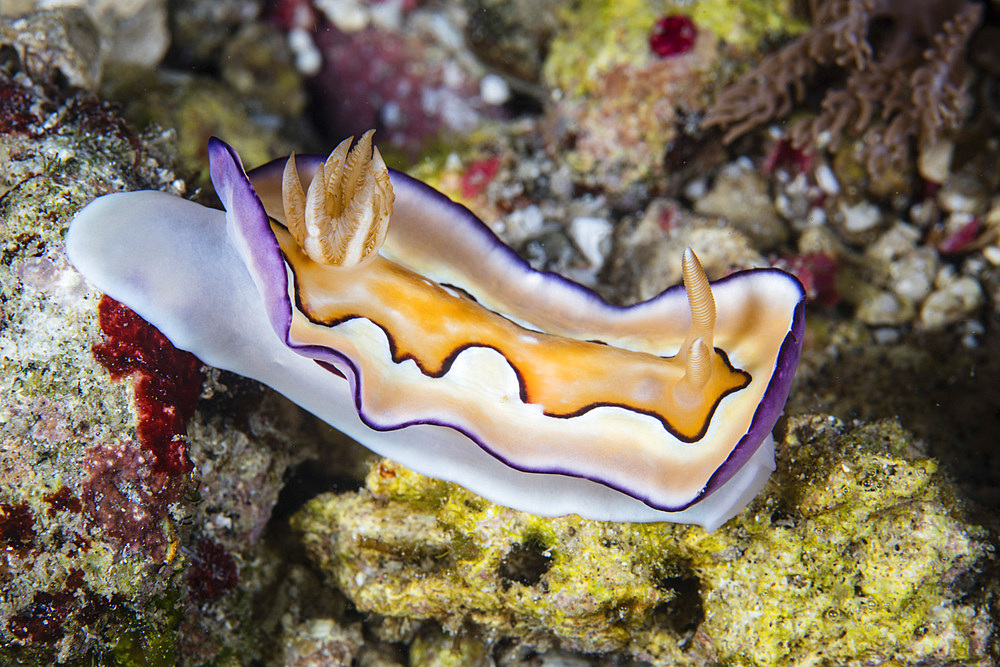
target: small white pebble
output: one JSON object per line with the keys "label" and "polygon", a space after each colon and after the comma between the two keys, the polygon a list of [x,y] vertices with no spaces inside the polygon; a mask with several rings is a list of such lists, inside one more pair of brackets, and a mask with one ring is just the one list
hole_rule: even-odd
{"label": "small white pebble", "polygon": [[774,198],[774,206],[776,211],[781,215],[787,219],[793,219],[796,217],[789,198],[785,193],[779,192]]}
{"label": "small white pebble", "polygon": [[936,183],[944,183],[949,176],[954,145],[952,141],[940,140],[932,144],[923,147],[918,156],[918,169],[921,176],[929,181]]}
{"label": "small white pebble", "polygon": [[932,200],[928,199],[917,203],[910,207],[909,215],[912,223],[920,227],[926,227],[934,223],[939,213],[936,203]]}
{"label": "small white pebble", "polygon": [[986,260],[995,266],[1000,266],[1000,247],[990,245],[983,249],[982,253]]}
{"label": "small white pebble", "polygon": [[844,218],[844,225],[845,229],[851,232],[863,232],[871,229],[878,225],[881,220],[882,216],[880,209],[874,204],[867,202],[863,202],[853,206],[842,204],[840,208]]}
{"label": "small white pebble", "polygon": [[956,212],[951,212],[945,222],[946,231],[956,231],[972,222],[976,217],[973,213],[965,211],[954,211]]}
{"label": "small white pebble", "polygon": [[953,213],[958,213],[971,214],[980,209],[983,202],[978,198],[957,190],[945,187],[938,192],[937,201],[941,208],[946,211]]}
{"label": "small white pebble", "polygon": [[402,0],[390,0],[388,1],[368,3],[368,10],[370,13],[372,23],[385,31],[399,31],[404,26],[404,19],[403,4]]}
{"label": "small white pebble", "polygon": [[460,65],[453,60],[446,60],[441,67],[442,81],[447,88],[453,89],[457,89],[465,83],[466,79],[465,73]]}
{"label": "small white pebble", "polygon": [[389,101],[384,104],[381,109],[380,114],[381,119],[385,126],[389,128],[397,127],[402,124],[403,118],[402,110],[399,104],[395,102]]}
{"label": "small white pebble", "polygon": [[971,277],[963,276],[952,281],[942,288],[934,292],[925,300],[920,313],[920,323],[926,328],[938,328],[952,323],[959,322],[974,312],[981,305],[983,297],[982,290],[978,282]]}
{"label": "small white pebble", "polygon": [[949,286],[956,278],[956,271],[954,266],[946,264],[939,269],[934,280],[935,287],[940,289]]}
{"label": "small white pebble", "polygon": [[930,293],[932,287],[929,278],[925,275],[916,271],[908,272],[897,280],[893,285],[893,291],[902,297],[914,301],[919,301],[925,297]]}
{"label": "small white pebble", "polygon": [[591,268],[597,269],[604,265],[605,258],[605,241],[610,238],[613,230],[612,224],[606,219],[595,217],[577,217],[570,223],[569,234],[574,243],[587,261]]}
{"label": "small white pebble", "polygon": [[480,96],[487,104],[496,105],[500,105],[506,103],[510,98],[511,93],[510,88],[506,80],[497,74],[489,73],[482,78],[480,82]]}
{"label": "small white pebble", "polygon": [[856,313],[857,319],[865,323],[876,327],[883,326],[896,326],[906,323],[913,315],[913,308],[908,302],[904,302],[896,294],[889,292],[878,292],[870,295],[860,303]]}
{"label": "small white pebble", "polygon": [[339,29],[344,32],[357,32],[367,27],[371,21],[371,12],[358,0],[315,0],[314,4]]}
{"label": "small white pebble", "polygon": [[516,244],[540,234],[545,223],[544,214],[539,206],[533,204],[524,208],[515,210],[508,214],[504,222],[506,234],[505,238],[508,242]]}
{"label": "small white pebble", "polygon": [[986,262],[980,256],[970,256],[962,263],[962,271],[965,275],[974,276],[979,276],[986,268]]}
{"label": "small white pebble", "polygon": [[965,324],[966,333],[973,335],[982,335],[986,333],[986,327],[980,320],[968,320]]}
{"label": "small white pebble", "polygon": [[888,345],[896,343],[900,338],[900,333],[898,329],[887,327],[881,327],[874,330],[873,337],[876,343],[882,345]]}
{"label": "small white pebble", "polygon": [[808,212],[806,216],[807,224],[811,226],[820,226],[826,223],[826,213],[824,209],[820,207],[813,207]]}
{"label": "small white pebble", "polygon": [[689,200],[696,201],[705,196],[708,190],[707,179],[703,178],[697,178],[686,185],[684,189],[684,194]]}
{"label": "small white pebble", "polygon": [[964,346],[970,349],[978,348],[980,342],[980,338],[986,331],[984,324],[978,320],[970,320],[966,322],[964,327],[965,331],[962,341]]}
{"label": "small white pebble", "polygon": [[815,175],[817,184],[823,192],[829,195],[834,195],[840,193],[840,188],[839,183],[831,168],[825,164],[821,164],[815,171]]}

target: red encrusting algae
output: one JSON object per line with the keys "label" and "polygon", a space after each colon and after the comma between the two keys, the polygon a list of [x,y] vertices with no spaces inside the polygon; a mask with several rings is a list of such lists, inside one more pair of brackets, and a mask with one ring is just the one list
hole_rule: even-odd
{"label": "red encrusting algae", "polygon": [[215,599],[238,584],[238,567],[232,556],[218,543],[209,539],[203,539],[198,544],[196,553],[192,556],[192,564],[185,573],[191,596],[195,599],[201,601]]}
{"label": "red encrusting algae", "polygon": [[68,487],[63,486],[56,491],[44,495],[43,498],[49,505],[48,514],[50,517],[60,511],[65,511],[77,513],[82,512],[82,504],[79,498],[72,493]]}
{"label": "red encrusting algae", "polygon": [[795,147],[789,139],[785,138],[776,142],[767,155],[762,165],[762,171],[769,176],[779,169],[785,169],[793,175],[810,172],[814,162],[814,154],[807,149]]}
{"label": "red encrusting algae", "polygon": [[88,475],[81,496],[87,514],[111,539],[133,550],[140,550],[158,559],[166,552],[167,537],[162,526],[170,505],[179,499],[186,476],[193,468],[187,449],[186,424],[196,408],[202,385],[201,362],[192,354],[176,349],[165,336],[127,307],[105,295],[99,303],[99,321],[106,340],[92,347],[94,356],[116,380],[129,376],[134,378],[134,393],[138,416],[138,446],[127,441],[111,445],[100,444],[88,450],[83,466]]}
{"label": "red encrusting algae", "polygon": [[26,502],[15,504],[0,504],[0,553],[11,551],[23,556],[35,546],[35,540],[36,532],[34,526],[35,522],[33,513]]}
{"label": "red encrusting algae", "polygon": [[32,127],[38,123],[40,119],[33,110],[34,102],[32,95],[23,87],[13,82],[0,82],[0,134],[29,134]]}
{"label": "red encrusting algae", "polygon": [[461,175],[460,184],[462,196],[467,199],[473,198],[482,193],[498,173],[501,162],[500,156],[474,160]]}
{"label": "red encrusting algae", "polygon": [[836,287],[836,279],[839,268],[835,259],[823,253],[813,252],[798,255],[775,263],[776,266],[795,275],[805,289],[808,302],[826,306],[834,306],[841,300],[841,296]]}
{"label": "red encrusting algae", "polygon": [[184,487],[183,477],[152,470],[152,454],[133,443],[126,442],[111,446],[98,445],[87,451],[82,467],[87,474],[82,494],[83,503],[90,520],[101,528],[104,537],[128,553],[141,552],[158,561],[167,553],[168,535],[164,532],[163,521],[167,518],[171,504],[178,500]]}
{"label": "red encrusting algae", "polygon": [[17,640],[53,644],[64,635],[63,624],[74,610],[75,594],[70,591],[61,591],[53,593],[45,591],[36,591],[33,596],[31,605],[21,613],[9,618],[7,624],[10,632]]}
{"label": "red encrusting algae", "polygon": [[981,231],[981,225],[977,217],[973,217],[970,221],[962,225],[955,231],[942,239],[938,245],[939,251],[944,254],[957,254],[967,250],[976,239]]}
{"label": "red encrusting algae", "polygon": [[100,327],[108,339],[92,347],[94,356],[116,380],[136,373],[134,389],[139,416],[138,433],[140,444],[155,457],[152,463],[153,470],[174,475],[185,474],[192,470],[185,440],[187,420],[193,415],[200,394],[202,382],[201,363],[193,354],[176,349],[165,336],[127,307],[105,295],[99,305]]}

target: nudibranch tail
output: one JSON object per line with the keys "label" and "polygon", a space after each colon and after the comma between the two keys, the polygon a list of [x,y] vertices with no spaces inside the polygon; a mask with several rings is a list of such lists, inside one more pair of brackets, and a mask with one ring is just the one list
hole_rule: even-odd
{"label": "nudibranch tail", "polygon": [[321,264],[346,268],[360,266],[375,257],[384,242],[393,208],[394,196],[386,165],[377,148],[372,145],[373,130],[369,130],[351,147],[353,136],[340,143],[324,163],[317,165],[307,189],[303,190],[293,154],[288,158],[282,175],[281,192],[286,224],[294,239],[310,259]]}

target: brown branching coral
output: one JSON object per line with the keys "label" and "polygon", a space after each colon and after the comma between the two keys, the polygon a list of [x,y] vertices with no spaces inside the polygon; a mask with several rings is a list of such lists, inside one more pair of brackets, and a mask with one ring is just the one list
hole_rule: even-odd
{"label": "brown branching coral", "polygon": [[841,82],[828,87],[817,115],[794,124],[789,133],[795,146],[817,145],[835,152],[844,138],[863,138],[862,156],[870,172],[904,164],[914,140],[919,150],[934,144],[945,130],[956,128],[962,120],[966,105],[965,53],[970,39],[982,20],[983,7],[979,2],[946,0],[812,0],[813,28],[768,58],[721,93],[707,114],[702,127],[726,127],[724,142],[728,143],[763,123],[786,115],[798,104],[806,100],[808,89],[826,85],[831,75]]}

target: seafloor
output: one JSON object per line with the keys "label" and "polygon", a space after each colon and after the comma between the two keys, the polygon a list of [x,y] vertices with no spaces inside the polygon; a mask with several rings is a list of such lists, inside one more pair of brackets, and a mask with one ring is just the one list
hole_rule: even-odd
{"label": "seafloor", "polygon": [[[1000,2],[993,0],[129,0],[0,1],[0,663],[94,665],[992,665],[998,662],[996,543],[1000,512]],[[776,429],[777,472],[748,508],[717,531],[675,524],[622,524],[521,514],[376,457],[264,386],[206,366],[90,285],[67,261],[64,238],[72,216],[93,198],[112,192],[155,188],[217,207],[207,173],[206,142],[214,134],[236,147],[248,168],[294,151],[320,153],[372,127],[386,160],[469,207],[536,268],[562,273],[618,304],[645,300],[679,281],[682,250],[693,247],[713,280],[745,267],[776,266],[797,275],[808,295],[804,352],[785,412]]]}

